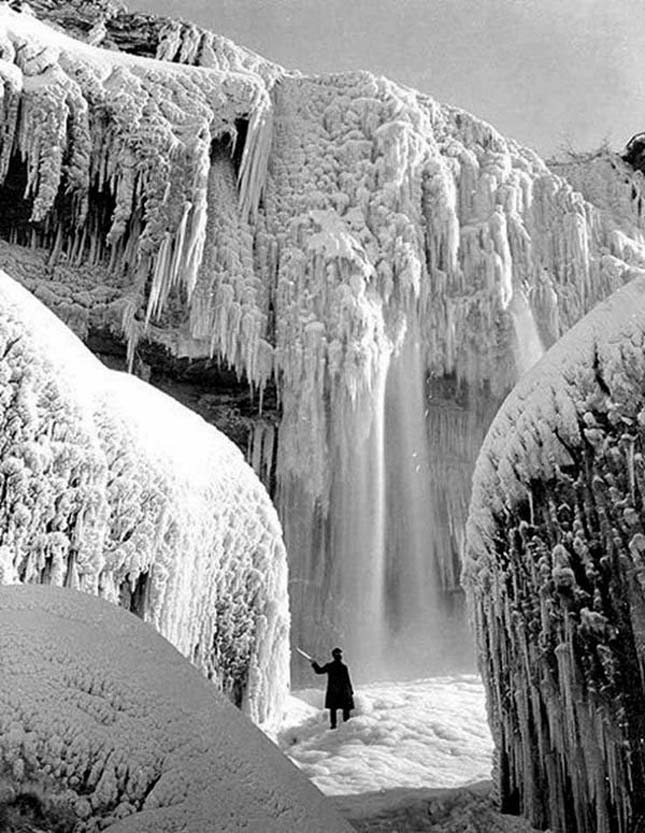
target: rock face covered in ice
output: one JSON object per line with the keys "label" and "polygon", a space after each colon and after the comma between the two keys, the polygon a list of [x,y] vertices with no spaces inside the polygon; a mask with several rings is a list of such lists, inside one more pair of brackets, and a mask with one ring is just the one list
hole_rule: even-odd
{"label": "rock face covered in ice", "polygon": [[313,651],[339,639],[354,658],[371,656],[377,667],[403,643],[423,651],[447,638],[456,628],[441,613],[444,592],[456,591],[473,459],[496,407],[522,371],[596,302],[626,281],[627,263],[645,263],[642,231],[630,218],[627,230],[576,192],[536,156],[469,115],[367,72],[308,77],[290,73],[197,27],[121,13],[106,2],[72,4],[73,16],[47,0],[37,0],[35,10],[84,39],[82,43],[6,7],[0,10],[4,118],[0,154],[0,199],[13,207],[0,221],[0,262],[85,338],[106,330],[125,338],[132,363],[147,344],[162,346],[175,356],[205,357],[232,367],[256,392],[260,408],[266,387],[275,383],[280,414],[278,430],[263,421],[250,437],[249,458],[275,490],[291,562],[291,597],[295,632]]}
{"label": "rock face covered in ice", "polygon": [[640,830],[645,816],[645,517],[645,272],[633,269],[634,280],[598,306],[558,342],[531,372],[518,383],[492,424],[476,466],[468,526],[468,548],[464,576],[472,602],[496,748],[496,779],[504,808],[525,813],[536,826],[580,833]]}
{"label": "rock face covered in ice", "polygon": [[263,486],[232,442],[192,412],[135,377],[106,369],[50,311],[10,278],[0,272],[0,490],[0,580],[4,583],[53,583],[93,593],[132,610],[155,627],[257,722],[275,728],[288,684],[288,612],[285,552],[278,518]]}
{"label": "rock face covered in ice", "polygon": [[[31,806],[23,797],[37,797],[46,818],[59,820],[59,829],[84,833],[101,829],[113,833],[295,833],[349,833],[350,828],[315,789],[265,736],[209,685],[165,639],[130,614],[92,596],[56,587],[0,587],[0,754],[2,802],[12,813]],[[37,828],[53,830],[54,826],[41,823]]]}

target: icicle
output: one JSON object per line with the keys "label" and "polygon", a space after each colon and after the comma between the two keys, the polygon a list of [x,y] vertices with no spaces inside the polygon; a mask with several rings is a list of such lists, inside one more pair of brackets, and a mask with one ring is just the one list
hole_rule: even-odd
{"label": "icicle", "polygon": [[275,428],[273,424],[258,420],[254,422],[254,427],[249,436],[249,441],[247,453],[247,460],[264,483],[268,485],[273,471],[275,450]]}
{"label": "icicle", "polygon": [[15,57],[13,46],[9,41],[5,44],[3,38],[3,50],[4,56],[0,63],[0,75],[3,85],[1,90],[2,96],[2,115],[3,113],[0,152],[0,181],[4,180],[7,174],[14,146],[14,140],[19,121],[19,104],[23,88],[23,77],[21,72],[14,64],[10,63],[10,58]]}
{"label": "icicle", "polygon": [[210,135],[208,131],[204,136],[197,138],[195,156],[196,160],[195,169],[195,177],[192,189],[192,211],[190,223],[190,232],[185,244],[185,249],[182,254],[182,282],[186,290],[188,300],[190,301],[195,287],[199,268],[202,262],[206,237],[208,206],[208,178],[210,166],[209,152],[210,148]]}
{"label": "icicle", "polygon": [[140,336],[139,326],[135,318],[137,309],[137,305],[134,299],[129,299],[124,306],[122,317],[121,327],[126,340],[127,350],[126,360],[129,374],[133,372],[134,362],[136,349]]}
{"label": "icicle", "polygon": [[256,220],[258,208],[265,184],[269,157],[271,150],[273,127],[273,118],[271,101],[267,93],[258,93],[251,112],[238,180],[238,184],[240,199],[240,211],[242,218],[252,221]]}
{"label": "icicle", "polygon": [[178,21],[168,20],[160,31],[156,55],[156,59],[167,61],[173,61],[181,47],[181,43],[182,23]]}
{"label": "icicle", "polygon": [[181,47],[178,58],[179,63],[194,64],[198,63],[199,50],[202,38],[202,33],[200,29],[193,24],[184,24],[181,33]]}

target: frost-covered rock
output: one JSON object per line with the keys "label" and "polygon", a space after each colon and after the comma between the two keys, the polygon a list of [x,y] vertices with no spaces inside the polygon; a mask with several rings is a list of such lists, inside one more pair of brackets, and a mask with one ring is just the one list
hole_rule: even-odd
{"label": "frost-covered rock", "polygon": [[464,578],[471,600],[496,747],[496,778],[503,809],[525,813],[535,825],[569,833],[604,833],[640,830],[645,818],[645,509],[645,273],[634,269],[634,279],[591,312],[550,350],[538,365],[518,383],[493,422],[477,462],[468,525],[468,546]]}
{"label": "frost-covered rock", "polygon": [[[81,22],[49,0],[36,0],[36,10],[85,39],[81,42],[3,6],[1,13],[4,128],[0,138],[0,199],[9,206],[0,222],[0,262],[84,337],[103,329],[121,333],[132,359],[143,343],[162,345],[176,356],[210,357],[233,368],[255,391],[261,409],[265,387],[275,383],[280,412],[278,432],[262,423],[250,438],[249,458],[268,481],[273,476],[292,566],[291,594],[296,633],[314,650],[336,637],[358,653],[382,625],[404,634],[419,623],[426,644],[425,609],[440,602],[431,585],[456,590],[473,458],[496,406],[518,377],[575,321],[629,278],[628,264],[645,264],[645,244],[639,219],[601,210],[553,172],[531,151],[501,136],[485,122],[380,77],[361,72],[309,77],[286,71],[189,24],[128,17],[134,35],[123,38],[122,16],[102,0],[82,4]],[[415,447],[404,444],[411,411],[417,421]],[[422,513],[412,503],[423,477]],[[453,631],[444,621],[431,623],[433,633]]]}
{"label": "frost-covered rock", "polygon": [[238,449],[223,435],[186,408],[133,376],[108,370],[84,347],[75,335],[25,289],[0,272],[0,582],[52,583],[97,594],[134,611],[151,624],[202,670],[258,723],[276,727],[288,683],[288,614],[285,553],[278,518],[266,492]]}
{"label": "frost-covered rock", "polygon": [[0,587],[0,773],[1,801],[9,804],[22,794],[38,795],[47,813],[70,820],[66,830],[85,833],[101,830],[117,833],[335,833],[350,830],[323,797],[257,728],[210,686],[164,638],[130,614],[89,595],[56,587]]}

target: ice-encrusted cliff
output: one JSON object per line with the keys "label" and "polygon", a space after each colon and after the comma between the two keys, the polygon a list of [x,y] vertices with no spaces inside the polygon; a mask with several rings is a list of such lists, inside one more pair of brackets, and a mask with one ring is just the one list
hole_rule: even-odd
{"label": "ice-encrusted cliff", "polygon": [[464,576],[472,604],[496,750],[495,776],[503,808],[524,813],[537,827],[572,833],[625,833],[642,829],[645,818],[645,518],[642,510],[645,493],[645,271],[634,269],[633,280],[602,303],[566,334],[515,388],[492,423],[476,465],[468,525],[468,545]]}
{"label": "ice-encrusted cliff", "polygon": [[434,659],[442,664],[461,641],[448,597],[457,590],[471,468],[495,408],[523,370],[591,307],[627,280],[627,263],[645,264],[642,224],[631,216],[617,217],[589,202],[536,156],[470,115],[366,72],[307,77],[280,68],[197,27],[105,11],[109,3],[80,4],[101,13],[73,19],[48,1],[38,0],[35,10],[100,48],[70,38],[24,14],[0,9],[4,89],[0,199],[13,205],[0,221],[0,262],[84,337],[103,330],[124,334],[132,360],[144,345],[157,345],[175,356],[206,357],[230,366],[256,391],[259,407],[267,385],[276,386],[280,424],[260,423],[250,438],[249,457],[267,480],[272,479],[290,558],[290,591],[295,635],[315,650],[337,639],[373,672],[404,643],[423,669]]}
{"label": "ice-encrusted cliff", "polygon": [[150,622],[256,722],[274,731],[280,721],[288,685],[288,614],[286,557],[278,517],[264,487],[233,443],[198,416],[134,376],[106,369],[83,345],[74,334],[25,289],[0,272],[0,583],[36,582],[80,589],[121,605]]}
{"label": "ice-encrusted cliff", "polygon": [[37,830],[124,833],[346,833],[351,830],[329,803],[268,739],[208,684],[164,638],[133,616],[95,597],[50,586],[0,587],[0,810],[3,814],[3,830]]}

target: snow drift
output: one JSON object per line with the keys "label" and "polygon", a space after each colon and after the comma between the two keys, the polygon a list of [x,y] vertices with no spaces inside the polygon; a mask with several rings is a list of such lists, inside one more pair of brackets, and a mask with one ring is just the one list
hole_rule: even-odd
{"label": "snow drift", "polygon": [[85,833],[99,829],[117,833],[304,833],[339,833],[350,830],[321,795],[258,729],[211,687],[168,642],[134,616],[94,597],[61,588],[0,586],[0,781],[4,803],[19,803],[20,795],[37,795],[51,816],[68,812],[69,830]]}
{"label": "snow drift", "polygon": [[257,722],[275,727],[288,686],[288,614],[285,553],[279,521],[265,490],[237,448],[227,438],[183,406],[133,376],[107,370],[53,314],[5,274],[0,274],[0,576],[2,583],[52,583],[93,593],[133,611],[155,627]]}
{"label": "snow drift", "polygon": [[559,341],[514,390],[494,420],[477,461],[468,526],[468,547],[464,577],[472,604],[496,750],[495,777],[504,810],[525,813],[535,825],[569,833],[603,833],[638,830],[645,819],[645,764],[643,703],[645,698],[645,456],[645,272],[633,270],[633,280],[597,307]]}

